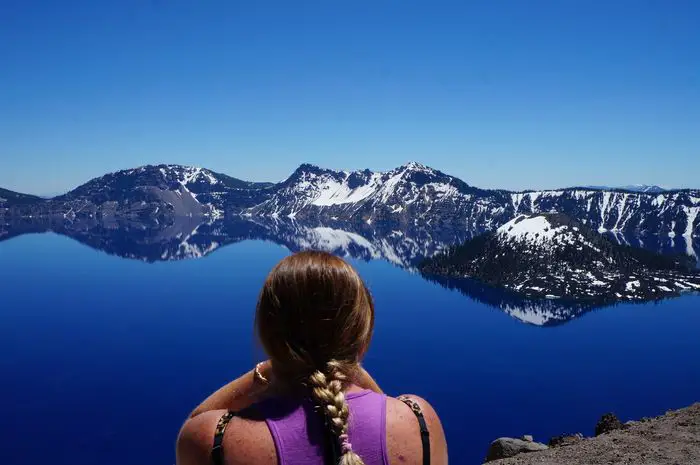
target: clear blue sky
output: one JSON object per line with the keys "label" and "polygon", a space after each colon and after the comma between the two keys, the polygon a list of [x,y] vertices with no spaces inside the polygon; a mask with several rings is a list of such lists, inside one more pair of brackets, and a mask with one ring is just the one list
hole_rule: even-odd
{"label": "clear blue sky", "polygon": [[601,0],[363,1],[56,0],[3,0],[0,4],[0,186],[33,194],[62,191],[109,171],[160,162],[195,164],[249,180],[280,180],[303,161],[340,169],[388,169],[415,159],[481,187],[544,188],[584,184],[656,183],[669,186],[700,188],[700,1]]}

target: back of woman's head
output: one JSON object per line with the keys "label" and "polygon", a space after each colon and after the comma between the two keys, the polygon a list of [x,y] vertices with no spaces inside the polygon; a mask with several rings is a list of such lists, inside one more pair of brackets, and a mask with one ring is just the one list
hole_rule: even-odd
{"label": "back of woman's head", "polygon": [[271,360],[275,375],[293,386],[307,388],[309,393],[326,415],[328,426],[337,438],[342,451],[340,465],[354,465],[364,463],[352,450],[348,435],[348,408],[343,392],[346,382],[368,348],[374,325],[374,307],[369,291],[355,270],[343,260],[326,252],[306,251],[288,256],[277,264],[267,277],[259,297],[256,313],[256,329],[258,337]]}
{"label": "back of woman's head", "polygon": [[356,365],[364,354],[371,339],[374,322],[374,309],[371,297],[365,285],[355,270],[344,260],[328,253],[315,251],[304,251],[289,256],[280,261],[269,274],[260,293],[256,314],[256,326],[258,337],[276,369],[282,371],[287,376],[304,378],[315,370],[324,370],[329,362],[334,361],[346,366]]}

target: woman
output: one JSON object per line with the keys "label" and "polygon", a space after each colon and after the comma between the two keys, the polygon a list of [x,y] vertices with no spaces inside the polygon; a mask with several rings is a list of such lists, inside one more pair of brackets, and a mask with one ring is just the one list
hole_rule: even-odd
{"label": "woman", "polygon": [[343,260],[328,253],[308,251],[289,256],[276,265],[265,281],[256,309],[255,329],[269,360],[215,392],[194,410],[182,428],[177,443],[177,461],[179,465],[326,465],[440,465],[447,464],[447,448],[443,430],[436,413],[426,401],[416,396],[386,397],[372,378],[360,365],[371,340],[374,322],[374,306],[369,291],[355,270]]}

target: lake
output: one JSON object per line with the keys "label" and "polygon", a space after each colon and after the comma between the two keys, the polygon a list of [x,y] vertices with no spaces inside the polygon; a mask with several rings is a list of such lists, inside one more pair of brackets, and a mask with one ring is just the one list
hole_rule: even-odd
{"label": "lake", "polygon": [[[119,228],[75,229],[72,238],[54,233],[26,234],[47,230],[67,232],[54,224],[51,228],[27,227],[16,237],[0,242],[0,341],[1,397],[4,401],[0,463],[18,465],[46,462],[56,465],[174,463],[174,441],[184,417],[210,392],[253,366],[263,355],[251,336],[256,295],[269,269],[293,249],[316,246],[345,253],[367,282],[377,302],[376,332],[365,365],[388,394],[415,393],[427,398],[440,414],[446,433],[452,463],[480,464],[490,441],[498,437],[531,434],[541,441],[565,432],[591,434],[598,417],[611,410],[624,420],[654,415],[700,400],[700,337],[700,297],[692,295],[650,304],[623,304],[594,311],[579,311],[553,320],[532,310],[493,305],[481,294],[425,279],[409,265],[436,246],[402,233],[366,238],[359,233],[343,233],[333,228],[252,233],[226,234],[216,225],[176,228],[168,233]],[[690,243],[673,248],[697,250]]]}

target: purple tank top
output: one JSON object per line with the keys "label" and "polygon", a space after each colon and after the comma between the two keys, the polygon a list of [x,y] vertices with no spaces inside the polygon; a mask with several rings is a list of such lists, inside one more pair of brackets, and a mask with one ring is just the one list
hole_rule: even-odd
{"label": "purple tank top", "polygon": [[[277,452],[279,465],[324,465],[324,442],[325,434],[323,422],[311,403],[307,401],[300,402],[289,399],[271,399],[260,404],[259,408],[266,418],[266,422],[273,438]],[[346,394],[346,398],[349,406],[349,437],[353,450],[362,458],[366,465],[389,465],[386,443],[386,396],[368,390]]]}

